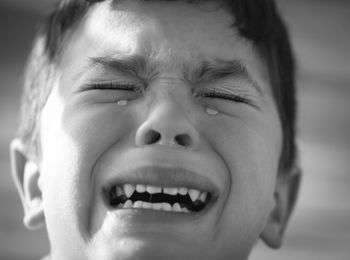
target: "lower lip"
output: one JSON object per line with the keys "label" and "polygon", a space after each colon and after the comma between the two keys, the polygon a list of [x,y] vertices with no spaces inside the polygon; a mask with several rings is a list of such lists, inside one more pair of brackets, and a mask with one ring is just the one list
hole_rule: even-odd
{"label": "lower lip", "polygon": [[193,213],[186,213],[167,211],[161,211],[149,209],[124,209],[108,210],[102,229],[106,230],[106,232],[114,234],[119,233],[151,232],[166,231],[175,231],[181,227],[188,228],[195,223],[201,222],[208,213],[212,205],[208,204],[202,211]]}
{"label": "lower lip", "polygon": [[182,222],[192,221],[196,219],[200,219],[208,210],[210,205],[207,205],[202,211],[198,212],[193,212],[185,213],[181,212],[167,211],[147,209],[138,208],[122,209],[109,210],[107,214],[119,220],[118,221],[126,219],[133,222],[140,222],[143,224],[150,222],[165,223],[173,222],[174,221],[179,222],[184,221]]}

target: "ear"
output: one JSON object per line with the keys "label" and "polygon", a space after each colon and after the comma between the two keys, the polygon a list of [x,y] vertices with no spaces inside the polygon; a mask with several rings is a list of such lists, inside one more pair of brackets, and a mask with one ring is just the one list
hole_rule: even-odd
{"label": "ear", "polygon": [[260,236],[265,243],[269,246],[274,249],[278,248],[282,245],[282,241],[283,235],[285,230],[290,216],[294,208],[295,203],[297,198],[301,177],[301,171],[298,166],[294,166],[289,170],[285,172],[280,172],[277,179],[274,195],[275,205],[270,214],[269,218],[265,227],[263,231]]}
{"label": "ear", "polygon": [[25,152],[23,143],[18,139],[14,139],[11,143],[10,147],[10,151],[12,176],[14,181],[22,203],[24,210],[24,217],[23,221],[25,226],[30,229],[34,230],[44,226],[45,221],[44,216],[42,204],[42,194],[40,184],[40,175],[38,166],[34,161],[29,160]]}

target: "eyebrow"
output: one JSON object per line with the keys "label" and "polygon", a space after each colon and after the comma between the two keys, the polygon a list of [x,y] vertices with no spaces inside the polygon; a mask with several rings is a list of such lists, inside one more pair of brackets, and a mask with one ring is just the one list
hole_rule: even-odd
{"label": "eyebrow", "polygon": [[[196,84],[204,82],[209,83],[224,79],[225,78],[233,78],[246,81],[256,89],[260,95],[263,92],[261,87],[248,71],[248,69],[242,61],[238,59],[229,60],[215,59],[204,61],[190,65],[183,65],[183,74],[185,79],[192,83]],[[141,55],[127,55],[129,56],[113,57],[106,56],[104,57],[94,57],[90,58],[90,67],[101,67],[104,69],[109,69],[123,74],[130,75],[144,79],[144,76],[152,77],[158,74],[156,68],[160,66],[155,63],[150,63],[148,58]]]}
{"label": "eyebrow", "polygon": [[134,76],[139,77],[147,73],[148,74],[154,71],[153,66],[151,66],[146,62],[146,58],[140,55],[130,55],[132,56],[120,57],[116,58],[112,57],[96,57],[90,58],[91,63],[90,66],[93,67],[101,67],[105,69],[109,69],[121,73]]}
{"label": "eyebrow", "polygon": [[226,78],[234,78],[247,81],[250,84],[261,94],[262,92],[262,88],[249,72],[247,68],[241,60],[237,59],[232,60],[228,60],[214,59],[216,60],[206,61],[201,63],[200,66],[195,66],[191,69],[192,68],[185,70],[186,76],[191,81],[196,83],[205,82],[214,82]]}

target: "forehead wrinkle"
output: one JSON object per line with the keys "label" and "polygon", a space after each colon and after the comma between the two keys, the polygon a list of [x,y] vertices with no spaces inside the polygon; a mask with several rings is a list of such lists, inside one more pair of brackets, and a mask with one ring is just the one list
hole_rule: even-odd
{"label": "forehead wrinkle", "polygon": [[151,48],[142,51],[144,54],[134,54],[118,52],[108,54],[101,56],[96,56],[88,57],[88,62],[74,77],[76,80],[92,70],[97,70],[103,73],[103,71],[110,71],[138,77],[147,80],[151,80],[161,74],[169,72],[177,72],[182,71],[183,66],[183,60],[175,55],[173,50],[172,52],[170,48],[163,48],[163,50],[155,50]]}
{"label": "forehead wrinkle", "polygon": [[181,71],[179,70],[183,67],[184,59],[183,54],[178,53],[178,51],[173,49],[174,48],[170,47],[167,41],[163,41],[163,43],[162,43],[157,46],[153,46],[149,48],[148,48],[144,51],[145,55],[144,55],[146,62],[153,65],[153,69],[157,70],[160,73],[164,72],[168,72]]}
{"label": "forehead wrinkle", "polygon": [[158,66],[155,62],[142,55],[136,54],[132,54],[130,55],[120,55],[116,56],[110,55],[98,57],[90,57],[89,61],[90,65],[89,64],[90,68],[96,68],[104,70],[111,70],[116,72],[143,78],[148,77],[152,77],[157,73],[156,69]]}

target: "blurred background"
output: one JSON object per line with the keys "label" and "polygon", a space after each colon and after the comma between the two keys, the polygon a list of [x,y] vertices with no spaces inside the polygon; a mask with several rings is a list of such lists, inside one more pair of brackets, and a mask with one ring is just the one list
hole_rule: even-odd
{"label": "blurred background", "polygon": [[[304,176],[298,204],[287,231],[283,248],[277,251],[270,250],[262,244],[258,244],[250,259],[255,260],[330,260],[350,260],[350,254],[350,0],[276,0],[289,26],[299,66],[298,83],[299,118],[298,125],[299,132],[298,139]],[[53,6],[54,0],[0,0],[0,165],[0,260],[31,260],[38,259],[50,250],[44,231],[27,231],[22,224],[23,211],[10,176],[10,168],[8,150],[9,143],[15,132],[19,105],[19,95],[21,87],[21,76],[37,23]]]}

